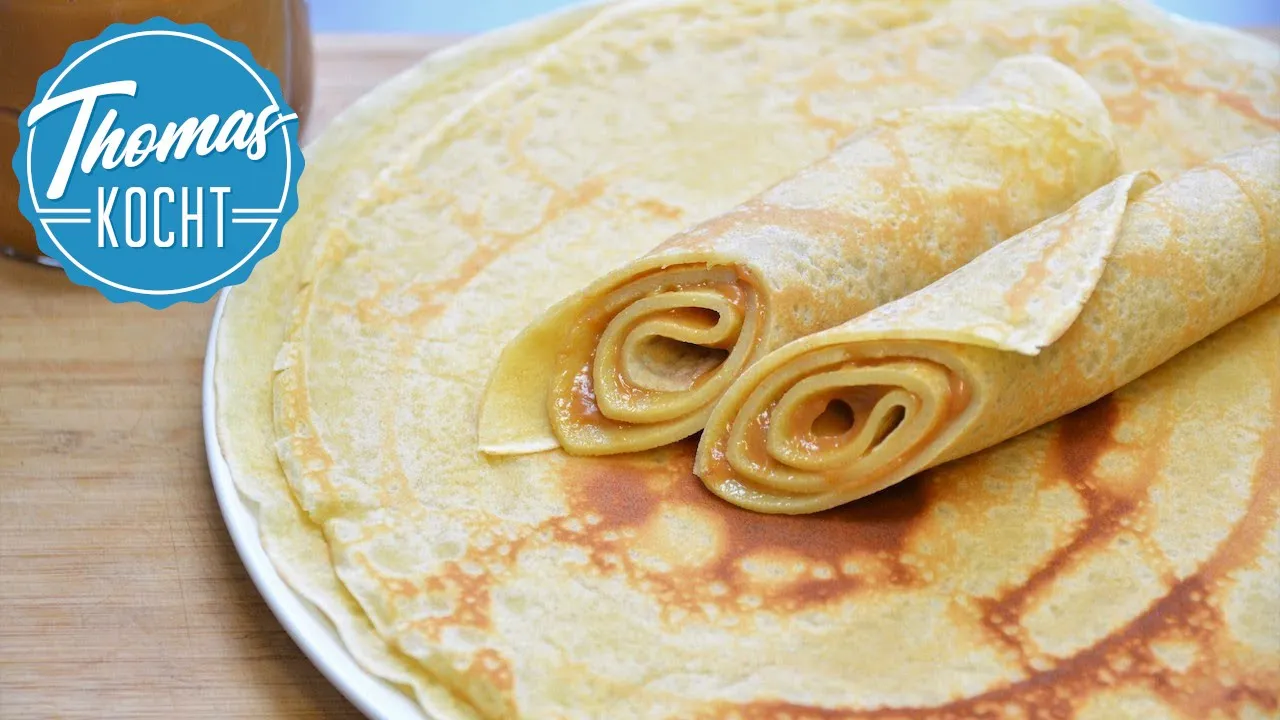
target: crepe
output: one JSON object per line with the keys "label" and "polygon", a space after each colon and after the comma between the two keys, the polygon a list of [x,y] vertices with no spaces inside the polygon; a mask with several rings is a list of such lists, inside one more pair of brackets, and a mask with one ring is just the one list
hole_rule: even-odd
{"label": "crepe", "polygon": [[510,455],[562,447],[574,455],[605,455],[649,449],[674,442],[701,430],[715,402],[741,373],[763,355],[789,341],[832,326],[920,288],[1006,238],[1062,210],[1116,175],[1118,164],[1110,120],[1098,94],[1074,72],[1043,56],[1022,56],[1001,60],[976,86],[956,100],[899,111],[874,121],[828,156],[741,205],[673,236],[642,258],[608,274],[550,309],[505,348],[481,403],[478,434],[481,451]]}
{"label": "crepe", "polygon": [[[292,239],[313,261],[259,266],[251,285],[232,291],[220,329],[215,367],[221,440],[236,478],[268,507],[300,507],[263,525],[264,541],[285,578],[370,631],[455,710],[432,707],[433,718],[1025,717],[1048,708],[1062,717],[1266,716],[1280,701],[1276,468],[1277,358],[1270,340],[1280,328],[1280,308],[1270,304],[1093,407],[838,510],[810,516],[758,515],[722,502],[690,475],[694,445],[605,458],[572,458],[558,451],[494,461],[477,454],[472,431],[484,382],[504,344],[549,306],[684,227],[727,210],[830,152],[834,143],[888,111],[955,95],[1007,55],[1049,53],[1087,78],[1108,104],[1127,171],[1153,166],[1168,175],[1274,133],[1279,112],[1276,48],[1240,35],[1175,21],[1144,6],[1110,3],[710,2],[618,5],[545,48],[513,74],[469,99],[455,96],[450,116],[430,127],[409,118],[377,144],[376,158],[344,153],[342,163],[387,165],[373,181],[336,185],[321,205],[304,202],[298,217],[324,216]],[[424,102],[435,92],[430,72],[397,90]],[[270,400],[278,403],[277,434],[261,431]],[[284,465],[256,461],[276,437]],[[522,30],[497,45],[534,40]]]}
{"label": "crepe", "polygon": [[816,512],[871,494],[929,467],[981,450],[1089,403],[1155,367],[1179,351],[1280,294],[1280,135],[1147,190],[1157,179],[1150,173],[1130,173],[1087,197],[1070,210],[1011,239],[929,287],[834,328],[805,337],[766,356],[729,389],[715,409],[700,442],[696,471],[711,491],[737,505],[762,512]]}
{"label": "crepe", "polygon": [[369,672],[407,690],[433,718],[477,718],[473,709],[431,678],[419,664],[387,645],[335,574],[321,529],[301,510],[290,491],[275,453],[271,395],[273,363],[280,347],[293,301],[305,276],[316,230],[359,203],[369,182],[422,133],[496,79],[503,77],[545,46],[588,20],[599,7],[580,7],[447,48],[388,81],[330,122],[322,137],[305,148],[309,170],[299,183],[300,211],[287,226],[278,250],[260,263],[246,283],[229,291],[218,330],[215,367],[216,431],[235,486],[255,513],[263,548],[284,580],[331,621],[353,658]]}

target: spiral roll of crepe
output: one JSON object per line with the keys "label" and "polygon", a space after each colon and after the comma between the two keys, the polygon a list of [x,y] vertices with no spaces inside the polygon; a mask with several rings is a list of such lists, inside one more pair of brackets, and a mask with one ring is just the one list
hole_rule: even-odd
{"label": "spiral roll of crepe", "polygon": [[770,513],[813,513],[874,493],[920,471],[988,447],[1082,407],[1143,374],[1217,330],[1280,294],[1280,135],[1160,183],[1150,172],[1124,175],[1061,214],[1007,241],[927,288],[846,323],[786,345],[754,364],[716,406],[700,441],[695,470],[712,492],[742,507]]}
{"label": "spiral roll of crepe", "polygon": [[638,451],[674,442],[701,430],[715,402],[751,363],[790,340],[833,326],[927,285],[999,242],[1059,212],[1114,177],[1118,170],[1110,117],[1096,92],[1071,70],[1045,57],[1023,56],[1000,61],[984,79],[957,99],[887,115],[848,139],[829,156],[734,209],[676,234],[644,257],[607,275],[549,310],[504,349],[481,404],[479,449],[492,454],[518,454],[562,447],[571,454],[598,455]]}

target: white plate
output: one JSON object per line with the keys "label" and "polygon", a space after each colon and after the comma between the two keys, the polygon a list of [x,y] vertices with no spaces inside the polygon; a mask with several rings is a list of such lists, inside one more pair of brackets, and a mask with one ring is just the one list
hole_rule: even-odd
{"label": "white plate", "polygon": [[371,720],[431,720],[410,697],[390,684],[370,674],[359,666],[343,644],[335,629],[317,608],[293,591],[279,575],[262,546],[255,514],[236,488],[220,446],[216,431],[216,400],[214,392],[214,367],[219,327],[227,295],[224,290],[216,306],[206,352],[202,384],[204,436],[213,485],[222,514],[237,551],[256,587],[280,623],[309,659],[337,689]]}

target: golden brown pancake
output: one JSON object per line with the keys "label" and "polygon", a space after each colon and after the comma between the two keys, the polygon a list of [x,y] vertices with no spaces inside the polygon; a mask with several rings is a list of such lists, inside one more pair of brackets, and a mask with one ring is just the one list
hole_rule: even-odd
{"label": "golden brown pancake", "polygon": [[1160,185],[1150,173],[1130,173],[1085,198],[1068,211],[1008,240],[931,286],[836,327],[797,340],[764,357],[726,392],[702,436],[695,470],[712,491],[737,505],[766,512],[815,512],[871,494],[922,470],[988,447],[1088,403],[1143,374],[1191,344],[1280,295],[1280,137],[1234,152]]}
{"label": "golden brown pancake", "polygon": [[717,400],[748,366],[784,343],[830,327],[924,286],[1012,235],[1059,212],[1115,176],[1118,163],[1111,122],[1098,94],[1073,71],[1041,55],[1008,57],[959,98],[902,110],[875,120],[827,156],[734,209],[681,231],[641,258],[605,276],[548,310],[504,348],[481,404],[478,435],[482,452],[516,455],[562,447],[573,455],[604,455],[653,449],[700,431]]}
{"label": "golden brown pancake", "polygon": [[[335,172],[357,178],[383,164],[375,182],[333,183],[324,203],[304,203],[281,262],[261,265],[251,284],[232,293],[220,333],[217,364],[220,434],[239,486],[258,506],[266,545],[283,576],[337,619],[344,638],[371,671],[414,686],[438,717],[618,718],[759,717],[1024,717],[1036,712],[1069,718],[1274,716],[1280,672],[1275,591],[1280,573],[1275,508],[1280,308],[1271,303],[1113,395],[1108,408],[1082,412],[843,508],[800,518],[751,514],[711,496],[690,472],[693,444],[616,458],[570,458],[559,451],[497,461],[480,456],[474,445],[475,409],[499,349],[545,308],[681,228],[727,210],[829,152],[833,143],[882,113],[955,94],[1005,56],[1044,51],[1078,71],[1102,95],[1114,120],[1125,166],[1173,173],[1277,132],[1277,50],[1244,37],[1170,19],[1144,6],[1093,2],[735,2],[717,0],[612,6],[561,38],[540,24],[493,46],[546,45],[512,73],[467,98],[456,94],[429,130],[426,115],[349,154],[330,144]],[[406,80],[401,114],[448,96],[431,72]],[[461,91],[485,75],[461,72]],[[269,462],[276,437],[282,466]]]}

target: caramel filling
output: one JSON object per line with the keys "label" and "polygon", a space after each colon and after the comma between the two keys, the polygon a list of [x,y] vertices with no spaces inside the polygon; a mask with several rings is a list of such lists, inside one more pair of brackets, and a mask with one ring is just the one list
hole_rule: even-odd
{"label": "caramel filling", "polygon": [[705,412],[741,372],[758,340],[762,312],[753,283],[736,268],[679,265],[635,277],[596,302],[594,311],[577,322],[560,357],[560,366],[552,392],[552,419],[562,436],[577,431],[586,442],[594,442],[592,431],[615,431],[630,426],[674,422],[696,413]]}
{"label": "caramel filling", "polygon": [[857,488],[878,489],[883,480],[930,447],[970,404],[970,391],[963,378],[949,367],[928,359],[895,355],[871,356],[855,347],[830,348],[803,355],[765,375],[737,411],[727,428],[720,428],[704,469],[704,479],[720,483],[732,477],[754,491],[782,496],[802,496],[837,491],[857,495]]}

